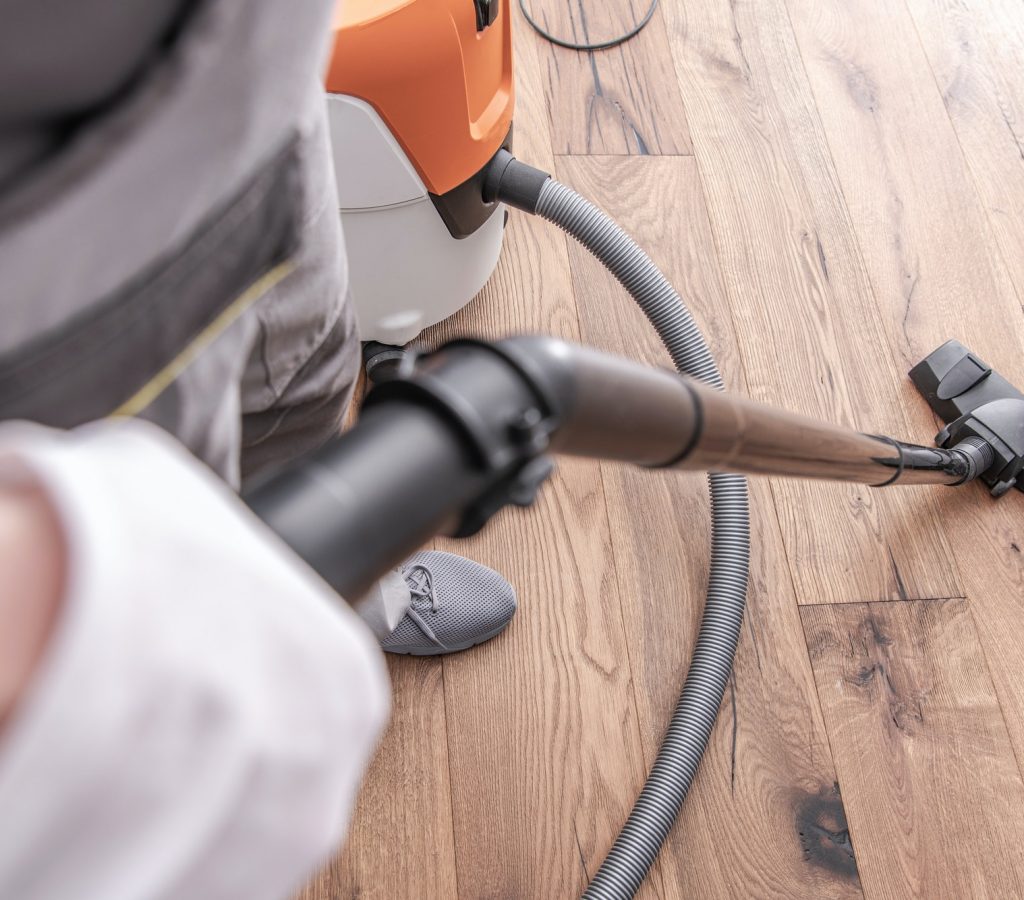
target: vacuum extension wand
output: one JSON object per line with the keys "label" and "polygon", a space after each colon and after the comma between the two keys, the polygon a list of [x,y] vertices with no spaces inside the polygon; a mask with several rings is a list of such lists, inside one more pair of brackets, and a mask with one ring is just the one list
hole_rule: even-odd
{"label": "vacuum extension wand", "polygon": [[438,533],[464,535],[477,531],[493,513],[507,504],[528,505],[552,468],[547,454],[556,453],[627,462],[649,467],[816,478],[862,483],[877,487],[898,484],[965,484],[987,471],[995,460],[991,446],[973,436],[948,449],[922,447],[890,438],[867,435],[722,393],[679,375],[546,337],[518,337],[495,343],[459,340],[415,360],[415,370],[382,383],[369,394],[358,426],[250,493],[247,502],[273,529],[345,597],[355,600],[386,572]]}

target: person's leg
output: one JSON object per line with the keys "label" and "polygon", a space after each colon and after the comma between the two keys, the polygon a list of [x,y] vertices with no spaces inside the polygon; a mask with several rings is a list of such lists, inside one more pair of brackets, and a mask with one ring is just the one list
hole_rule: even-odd
{"label": "person's leg", "polygon": [[[351,304],[346,293],[346,269],[323,100],[315,127],[301,146],[303,207],[306,211],[293,272],[261,299],[250,315],[257,331],[241,383],[242,438],[241,469],[243,479],[311,451],[338,432],[351,399],[361,355]],[[417,555],[380,581],[356,607],[388,652],[429,655],[464,649],[492,638],[506,628],[516,609],[515,593],[506,580],[491,570],[453,554],[428,552]]]}
{"label": "person's leg", "polygon": [[[27,64],[20,97],[0,97],[0,268],[5,275],[4,328],[0,330],[0,418],[24,418],[63,428],[112,415],[147,417],[172,433],[231,484],[239,484],[244,373],[261,331],[250,304],[286,269],[312,212],[300,204],[315,192],[295,190],[323,102],[320,81],[333,3],[327,0],[294,7],[264,2],[156,4],[151,28],[118,18],[112,2],[88,3],[50,36],[55,48]],[[22,46],[37,33],[32,16],[15,21],[0,43]],[[15,130],[10,105],[16,101],[26,106]],[[57,52],[86,45],[97,53]],[[336,296],[328,301],[335,312],[344,310]],[[0,68],[18,67],[17,53]],[[27,129],[37,140],[21,139]]]}
{"label": "person's leg", "polygon": [[316,114],[311,131],[300,146],[300,185],[304,215],[292,272],[261,299],[251,313],[257,332],[242,379],[242,424],[241,468],[243,479],[309,452],[339,432],[359,374],[360,352],[353,310],[347,296],[347,274],[322,90],[317,84]]}

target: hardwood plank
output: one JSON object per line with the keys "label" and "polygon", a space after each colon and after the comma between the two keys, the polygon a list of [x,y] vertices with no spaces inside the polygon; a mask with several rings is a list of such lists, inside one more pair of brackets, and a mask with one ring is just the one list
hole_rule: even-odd
{"label": "hardwood plank", "polygon": [[[640,35],[620,46],[596,52],[580,52],[556,46],[541,38],[520,15],[516,25],[516,41],[533,43],[544,64],[544,82],[554,150],[559,153],[666,155],[691,153],[686,121],[670,56],[661,11],[657,11]],[[530,0],[527,8],[544,29],[568,40],[594,42],[609,39],[631,29],[648,8],[649,0],[626,0],[622,3],[594,3],[587,0]]]}
{"label": "hardwood plank", "polygon": [[[749,607],[732,682],[692,793],[661,859],[669,897],[785,896],[858,897],[857,865],[848,842],[824,834],[842,835],[844,815],[817,698],[770,491],[764,482],[752,484],[753,561]],[[701,614],[709,555],[709,515],[705,478],[687,473],[660,473],[609,464],[602,466],[614,542],[614,558],[638,700],[646,761],[650,766],[681,687]],[[687,299],[734,388],[742,389],[743,377],[694,160],[689,158],[560,157],[555,163],[559,177],[602,206],[642,242]],[[570,258],[580,307],[582,336],[588,343],[657,365],[671,365],[651,327],[621,288],[586,252],[571,243]]]}
{"label": "hardwood plank", "polygon": [[364,780],[344,849],[307,887],[297,900],[332,900],[339,897],[378,898],[451,898],[458,894],[445,721],[442,663],[440,659],[388,656],[393,696],[392,719]]}
{"label": "hardwood plank", "polygon": [[[984,210],[967,171],[955,135],[905,6],[878,1],[815,3],[792,0],[793,20],[817,103],[879,305],[880,320],[892,342],[895,365],[903,370],[953,335],[1012,380],[1024,385],[1024,317],[1006,270],[992,242]],[[1024,759],[1024,683],[1019,677],[1024,641],[1024,561],[1018,548],[1024,546],[1024,499],[1015,491],[994,504],[979,484],[957,491],[938,491],[940,514],[968,596],[975,602],[976,622],[1018,760]],[[907,386],[904,405],[917,422],[916,433],[927,435],[935,426],[926,404]]]}
{"label": "hardwood plank", "polygon": [[[614,575],[603,488],[597,465],[565,460],[530,512],[501,513],[481,534],[467,541],[439,543],[446,549],[469,556],[503,573],[517,589],[521,607],[508,633],[490,644],[445,660],[449,744],[451,749],[458,871],[467,896],[567,896],[579,894],[603,858],[642,783],[643,763],[630,669]],[[502,268],[474,306],[438,327],[437,335],[452,336],[470,331],[492,337],[518,331],[541,331],[579,340],[563,238],[551,225],[516,214],[509,222]],[[643,896],[661,896],[657,876]]]}
{"label": "hardwood plank", "polygon": [[[579,895],[603,858],[642,783],[644,768],[629,660],[611,557],[611,541],[600,469],[592,463],[566,461],[560,467],[530,512],[503,512],[475,539],[440,544],[501,571],[516,587],[521,607],[507,633],[482,647],[443,659],[459,884],[464,897],[518,897]],[[513,212],[506,233],[506,246],[498,271],[476,301],[427,335],[428,342],[469,332],[494,337],[516,332],[539,331],[579,340],[579,327],[563,234],[543,221]],[[519,45],[517,62],[521,99],[541,84],[532,47]],[[531,158],[545,166],[544,130],[530,118]],[[661,897],[660,875],[656,872],[640,896]]]}
{"label": "hardwood plank", "polygon": [[876,897],[1012,897],[1024,894],[1024,866],[1019,847],[1019,833],[1024,821],[1024,790],[967,602],[959,599],[805,607],[801,609],[813,664],[866,891]]}
{"label": "hardwood plank", "polygon": [[[909,367],[933,348],[931,334],[970,338],[959,329],[968,326],[982,341],[992,333],[1011,331],[990,350],[973,347],[993,364],[1011,371],[1019,364],[1020,339],[1012,333],[1024,320],[1004,265],[990,242],[987,222],[950,121],[905,7],[877,0],[855,0],[851,2],[792,0],[793,22],[811,85],[875,293],[881,306],[899,365]],[[972,298],[982,298],[989,316],[978,316]],[[987,327],[1005,313],[1007,317],[994,328]],[[899,54],[888,51],[897,44],[903,48]]]}
{"label": "hardwood plank", "polygon": [[1019,299],[1024,296],[1024,176],[1024,86],[1020,77],[1024,67],[1024,11],[1019,3],[1006,0],[906,0],[988,219],[989,224]]}
{"label": "hardwood plank", "polygon": [[[603,858],[642,783],[643,759],[605,521],[600,485],[591,482],[598,469],[577,465],[562,468],[561,481],[546,488],[532,514],[503,515],[480,537],[449,547],[502,571],[516,587],[521,603],[516,623],[506,636],[467,654],[445,660],[459,875],[466,897],[577,896]],[[640,896],[663,896],[656,878]]]}
{"label": "hardwood plank", "polygon": [[[365,782],[344,850],[310,885],[301,900],[322,900],[342,896],[450,898],[457,895],[456,845],[442,659],[389,658],[395,700],[391,723]],[[544,276],[545,290],[544,328],[576,336],[576,314],[564,256],[564,242],[539,223],[522,220],[512,223],[502,261],[485,292],[448,325],[448,335],[489,332],[493,337],[508,331],[502,316],[509,321],[528,321],[535,307],[529,294],[515,286],[525,284],[535,291]],[[517,44],[517,148],[541,166],[551,166],[550,137],[537,63],[531,49]],[[467,861],[466,896],[477,896],[475,855],[490,852],[496,866],[504,861],[505,851],[485,850],[466,837],[495,818],[503,805],[472,804],[462,805],[462,852]],[[524,607],[529,603],[519,575],[484,553],[474,555],[503,571],[515,583]],[[565,868],[579,870],[579,851],[557,844]],[[466,760],[461,755],[459,773],[472,763],[490,772],[493,761]],[[423,336],[423,344],[435,343],[444,336],[441,329]],[[472,556],[474,552],[465,547],[437,542],[438,546]],[[466,655],[467,662],[479,662],[486,647]],[[553,271],[549,279],[533,265],[538,260]],[[502,311],[500,316],[485,317],[478,311],[487,307]],[[493,683],[480,688],[485,699],[493,696]],[[463,690],[464,678],[455,678],[457,692]],[[533,683],[529,677],[521,684],[527,693]],[[525,609],[520,610],[516,622],[523,620]],[[516,702],[504,694],[501,702]]]}
{"label": "hardwood plank", "polygon": [[[750,393],[756,398],[868,431],[904,435],[913,434],[901,403],[905,375],[893,362],[802,68],[784,6],[774,0],[753,3],[725,0],[690,0],[664,6],[675,60]],[[938,516],[935,492],[896,489],[880,493],[864,487],[774,480],[772,489],[799,602],[959,595],[960,581]]]}

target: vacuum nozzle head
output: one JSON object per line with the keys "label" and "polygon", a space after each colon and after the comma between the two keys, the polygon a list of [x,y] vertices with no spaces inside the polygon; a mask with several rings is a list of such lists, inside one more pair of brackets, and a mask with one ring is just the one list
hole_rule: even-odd
{"label": "vacuum nozzle head", "polygon": [[977,462],[988,463],[980,476],[989,486],[993,496],[998,497],[1014,486],[1024,492],[1024,478],[1020,478],[1024,463],[1024,394],[959,342],[950,339],[910,370],[910,378],[932,408],[947,424],[935,438],[939,446],[949,448],[965,443],[968,447],[980,448],[983,443],[987,449],[977,457]]}

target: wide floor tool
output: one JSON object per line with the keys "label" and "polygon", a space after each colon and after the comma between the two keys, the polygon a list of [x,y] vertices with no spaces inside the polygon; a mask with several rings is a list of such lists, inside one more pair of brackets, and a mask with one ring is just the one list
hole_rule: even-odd
{"label": "wide floor tool", "polygon": [[936,437],[936,443],[945,448],[970,440],[983,442],[992,451],[993,461],[981,477],[989,486],[993,497],[1000,497],[1013,486],[1024,492],[1024,483],[1019,478],[1024,461],[1024,395],[959,342],[950,339],[910,370],[910,377],[933,409],[947,424]]}

